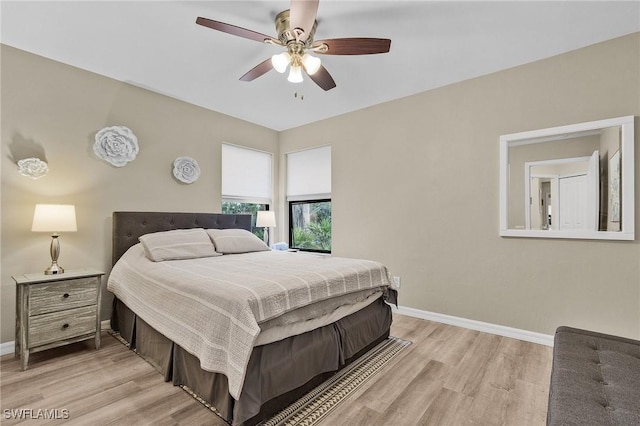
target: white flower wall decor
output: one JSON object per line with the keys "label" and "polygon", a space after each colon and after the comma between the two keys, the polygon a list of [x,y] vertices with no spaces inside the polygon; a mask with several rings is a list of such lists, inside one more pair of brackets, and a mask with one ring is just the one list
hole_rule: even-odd
{"label": "white flower wall decor", "polygon": [[192,158],[188,157],[179,157],[174,160],[173,166],[173,176],[181,182],[188,184],[195,182],[198,178],[200,174],[200,169],[198,164],[196,160]]}
{"label": "white flower wall decor", "polygon": [[116,167],[122,167],[135,159],[139,151],[138,141],[137,138],[131,130],[124,126],[113,126],[104,128],[97,132],[95,138],[95,142],[93,146],[93,150],[96,155]]}
{"label": "white flower wall decor", "polygon": [[47,174],[49,169],[47,163],[43,161],[38,158],[27,158],[18,161],[19,174],[30,177],[33,179],[38,179],[42,177]]}

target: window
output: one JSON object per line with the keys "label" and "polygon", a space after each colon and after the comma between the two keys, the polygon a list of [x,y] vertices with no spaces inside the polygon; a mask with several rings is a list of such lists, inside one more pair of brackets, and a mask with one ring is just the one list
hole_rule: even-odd
{"label": "window", "polygon": [[222,213],[229,214],[239,214],[243,213],[252,215],[251,225],[253,234],[264,240],[264,228],[255,228],[257,213],[259,211],[269,210],[269,204],[247,203],[228,201],[222,201]]}
{"label": "window", "polygon": [[331,146],[326,146],[287,154],[287,200],[289,207],[289,246],[296,249],[331,253]]}
{"label": "window", "polygon": [[227,214],[248,213],[252,215],[252,228],[254,234],[263,239],[264,229],[255,227],[257,211],[268,210],[272,200],[272,154],[270,153],[228,144],[222,144],[222,187],[221,191],[222,199],[222,212]]}
{"label": "window", "polygon": [[301,250],[325,252],[331,252],[331,200],[325,199],[323,200],[295,201],[289,203],[290,233],[290,247]]}

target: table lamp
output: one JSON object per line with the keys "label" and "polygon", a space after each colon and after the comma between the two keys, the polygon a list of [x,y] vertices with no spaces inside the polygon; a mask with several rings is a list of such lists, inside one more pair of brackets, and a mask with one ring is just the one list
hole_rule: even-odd
{"label": "table lamp", "polygon": [[63,232],[77,232],[75,205],[37,204],[35,208],[31,232],[50,232],[52,237],[50,251],[52,262],[50,266],[44,271],[44,275],[62,274],[65,270],[56,263],[60,253],[60,245],[58,239],[58,233]]}
{"label": "table lamp", "polygon": [[264,239],[267,245],[269,245],[269,227],[276,227],[275,211],[258,211],[256,221],[256,227],[264,227]]}

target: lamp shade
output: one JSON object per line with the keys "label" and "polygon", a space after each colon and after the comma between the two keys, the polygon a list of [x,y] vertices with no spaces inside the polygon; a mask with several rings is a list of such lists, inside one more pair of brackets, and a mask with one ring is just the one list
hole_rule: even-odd
{"label": "lamp shade", "polygon": [[301,83],[303,80],[302,71],[302,67],[299,65],[293,65],[290,67],[290,71],[287,79],[289,82],[296,83]]}
{"label": "lamp shade", "polygon": [[306,72],[310,75],[315,74],[319,69],[321,65],[321,61],[320,59],[309,54],[305,53],[301,60],[305,68]]}
{"label": "lamp shade", "polygon": [[77,227],[75,209],[75,205],[41,204],[37,204],[35,208],[31,231],[34,232],[77,232]]}
{"label": "lamp shade", "polygon": [[273,68],[279,73],[284,73],[291,60],[291,56],[288,52],[284,52],[279,54],[273,55],[271,60]]}
{"label": "lamp shade", "polygon": [[276,227],[275,211],[257,211],[256,227]]}

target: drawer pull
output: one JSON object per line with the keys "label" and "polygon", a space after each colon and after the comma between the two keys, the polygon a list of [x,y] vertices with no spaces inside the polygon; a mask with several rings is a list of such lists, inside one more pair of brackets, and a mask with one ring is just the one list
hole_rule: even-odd
{"label": "drawer pull", "polygon": [[70,326],[68,325],[70,324],[67,323],[63,324],[62,328],[65,329],[66,329]]}
{"label": "drawer pull", "polygon": [[69,297],[69,294],[68,293],[64,293],[63,295],[63,299],[64,297],[65,299]]}

